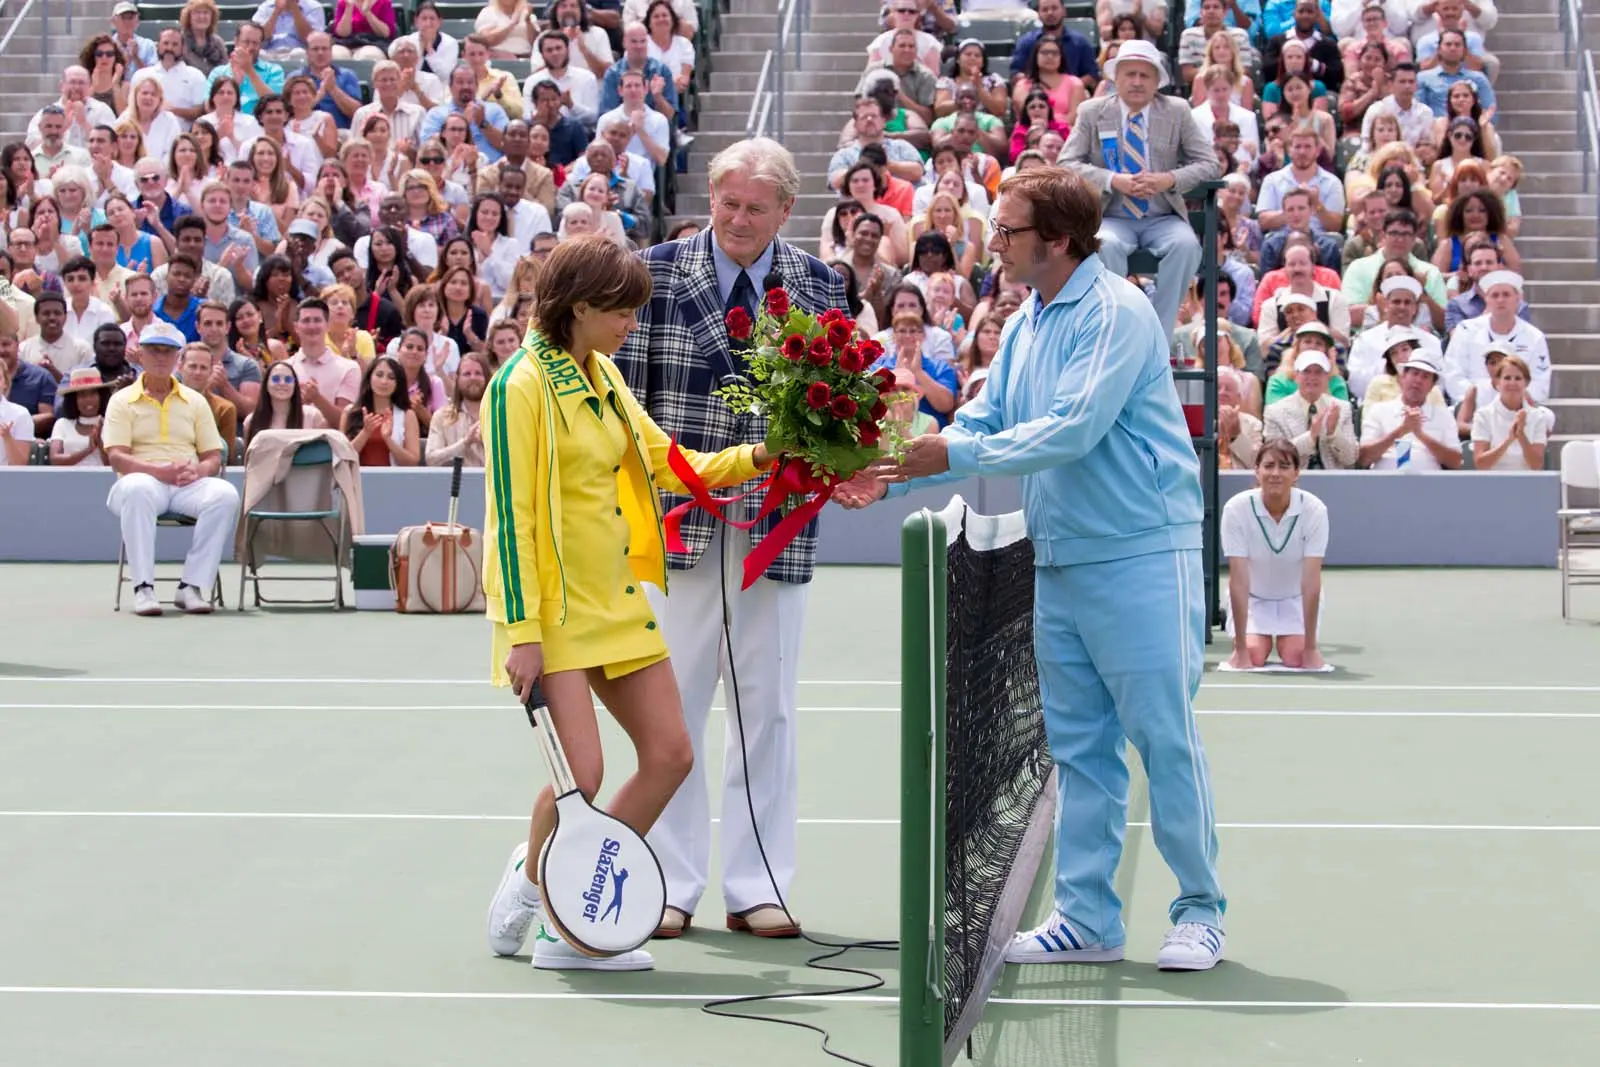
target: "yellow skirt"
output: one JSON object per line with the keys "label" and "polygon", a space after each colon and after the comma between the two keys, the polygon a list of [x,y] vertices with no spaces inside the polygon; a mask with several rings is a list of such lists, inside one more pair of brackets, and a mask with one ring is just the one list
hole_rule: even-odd
{"label": "yellow skirt", "polygon": [[[554,618],[542,620],[544,673],[603,668],[607,679],[623,677],[668,658],[668,650],[650,605],[637,581],[632,581],[619,595],[616,609],[602,617],[569,614],[564,625]],[[511,650],[508,627],[501,623],[493,623],[491,682],[501,688],[511,684],[503,666]]]}

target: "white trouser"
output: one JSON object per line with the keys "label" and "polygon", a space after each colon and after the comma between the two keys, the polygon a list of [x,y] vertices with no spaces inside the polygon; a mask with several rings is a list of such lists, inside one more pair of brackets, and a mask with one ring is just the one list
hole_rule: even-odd
{"label": "white trouser", "polygon": [[220,477],[203,478],[182,487],[166,484],[145,473],[132,473],[119,478],[108,496],[107,507],[119,517],[130,575],[135,586],[154,583],[156,524],[157,517],[167,511],[196,518],[192,546],[185,559],[182,582],[210,595],[226,547],[236,528],[241,499],[235,487]]}
{"label": "white trouser", "polygon": [[[670,595],[664,597],[654,586],[646,586],[670,651],[695,756],[693,769],[647,837],[666,874],[667,904],[693,915],[708,884],[712,831],[705,757],[705,731],[718,680],[724,681],[726,734],[720,823],[723,897],[731,914],[776,901],[773,880],[786,901],[796,868],[798,811],[796,738],[798,669],[807,586],[760,579],[747,591],[740,590],[750,539],[745,532],[720,529],[696,568],[669,572]],[[749,805],[746,798],[739,720],[734,716],[735,678],[749,768]],[[723,629],[723,591],[727,599],[732,646],[731,669]],[[769,878],[750,822],[751,804],[772,874]]]}

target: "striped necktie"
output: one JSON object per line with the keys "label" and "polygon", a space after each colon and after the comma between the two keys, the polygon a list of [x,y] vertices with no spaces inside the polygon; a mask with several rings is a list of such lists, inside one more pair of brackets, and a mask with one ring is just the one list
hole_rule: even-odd
{"label": "striped necktie", "polygon": [[[1135,175],[1143,173],[1146,165],[1146,145],[1144,125],[1144,116],[1142,112],[1131,115],[1128,120],[1122,170],[1124,174]],[[1124,204],[1131,215],[1135,217],[1143,217],[1148,213],[1150,205],[1147,199],[1124,195]]]}

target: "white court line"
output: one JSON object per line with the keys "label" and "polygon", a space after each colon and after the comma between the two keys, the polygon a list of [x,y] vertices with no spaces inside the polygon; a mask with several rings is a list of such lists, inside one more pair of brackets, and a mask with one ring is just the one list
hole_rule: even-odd
{"label": "white court line", "polygon": [[[141,685],[341,685],[381,686],[409,685],[490,687],[490,683],[482,679],[398,678],[281,678],[181,677],[77,677],[0,675],[0,685],[8,681],[32,684],[92,685],[102,684]],[[1204,682],[1202,688],[1208,690],[1315,690],[1425,692],[1527,692],[1600,693],[1600,685],[1387,684],[1330,682],[1314,677],[1299,683],[1240,683]],[[899,681],[881,679],[803,680],[798,683],[803,686],[838,687],[864,686],[877,687],[899,687]]]}
{"label": "white court line", "polygon": [[[603,992],[475,992],[112,987],[0,986],[0,995],[38,995],[124,997],[486,1001],[708,1002],[756,995],[750,991],[708,994]],[[1005,1006],[1069,1008],[1073,1007],[1206,1010],[1221,1009],[1460,1011],[1600,1011],[1600,1003],[1518,1002],[1404,1002],[1236,1000],[1063,999],[990,998],[989,1004]],[[784,997],[788,1002],[896,1005],[897,995],[850,994],[834,996],[800,994]]]}
{"label": "white court line", "polygon": [[[37,810],[0,810],[0,819],[119,819],[336,821],[439,822],[526,822],[527,815],[416,813],[256,812]],[[1600,833],[1600,825],[1570,824],[1468,824],[1281,822],[1217,822],[1217,829],[1248,831],[1503,833]],[[799,825],[838,826],[899,826],[899,818],[800,818]],[[1149,821],[1128,822],[1128,828],[1151,829]]]}
{"label": "white court line", "polygon": [[[0,711],[103,711],[126,712],[156,711],[279,712],[425,712],[429,713],[482,711],[503,712],[516,709],[515,703],[479,704],[249,704],[81,703],[28,702],[24,703],[0,703]],[[1196,709],[1195,715],[1200,717],[1369,719],[1373,718],[1480,719],[1600,720],[1600,711],[1578,712],[1375,709]],[[805,713],[897,713],[902,709],[889,705],[806,706],[796,709]],[[715,705],[713,711],[726,711],[725,706]]]}

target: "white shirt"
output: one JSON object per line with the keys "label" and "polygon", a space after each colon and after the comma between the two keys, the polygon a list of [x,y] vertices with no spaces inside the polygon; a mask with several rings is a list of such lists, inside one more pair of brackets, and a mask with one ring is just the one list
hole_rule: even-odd
{"label": "white shirt", "polygon": [[1423,140],[1431,140],[1433,127],[1436,117],[1431,108],[1414,97],[1410,109],[1402,109],[1391,93],[1370,107],[1364,116],[1362,130],[1362,144],[1370,147],[1372,124],[1378,114],[1390,114],[1397,118],[1403,140],[1414,147]]}
{"label": "white shirt", "polygon": [[[36,439],[32,415],[24,407],[0,398],[0,424],[10,427],[13,440],[23,440],[32,441]],[[9,465],[9,459],[5,449],[0,449],[0,466]]]}
{"label": "white shirt", "polygon": [[1527,391],[1530,399],[1541,405],[1548,400],[1551,385],[1552,367],[1545,334],[1521,318],[1515,319],[1512,330],[1506,334],[1495,334],[1490,326],[1488,313],[1459,323],[1450,336],[1444,370],[1445,393],[1453,403],[1464,398],[1468,386],[1477,384],[1480,398],[1494,393],[1486,365],[1486,350],[1491,341],[1508,342],[1529,367],[1531,376]]}
{"label": "white shirt", "polygon": [[[1249,162],[1258,154],[1260,145],[1258,124],[1254,112],[1230,102],[1228,119],[1240,128],[1240,146],[1233,157],[1240,162]],[[1209,143],[1214,143],[1212,131],[1216,119],[1210,103],[1205,102],[1191,110],[1197,124]]]}
{"label": "white shirt", "polygon": [[[940,68],[943,45],[939,39],[921,30],[916,30],[916,49],[917,61],[936,73]],[[893,39],[898,30],[889,30],[878,35],[867,47],[868,64],[888,62]]]}
{"label": "white shirt", "polygon": [[[671,146],[671,128],[665,116],[651,108],[645,107],[642,112],[644,116],[645,134],[658,145],[670,152]],[[626,150],[631,154],[649,159],[649,153],[639,134],[635,133],[630,140]],[[628,117],[621,105],[601,117],[617,116],[627,121]]]}
{"label": "white shirt", "polygon": [[243,112],[236,112],[233,116],[232,136],[228,137],[222,133],[220,120],[214,111],[199,116],[218,133],[219,151],[225,164],[240,158],[249,158],[242,155],[242,146],[261,136],[262,130],[255,117]]}
{"label": "white shirt", "polygon": [[[448,91],[442,79],[437,75],[419,66],[414,69],[413,83],[416,89],[420,89],[434,105],[447,101],[449,97]],[[422,103],[414,90],[409,90],[399,98],[404,102],[421,107]]]}
{"label": "white shirt", "polygon": [[[1471,441],[1486,442],[1492,449],[1510,437],[1512,425],[1517,413],[1507,408],[1497,394],[1492,401],[1479,407],[1475,414],[1472,426]],[[1525,435],[1531,444],[1546,444],[1556,416],[1549,408],[1525,403],[1522,410],[1526,412],[1524,426]],[[1513,443],[1491,470],[1530,470],[1519,443]]]}
{"label": "white shirt", "polygon": [[149,131],[143,133],[143,137],[146,155],[165,164],[169,162],[170,149],[177,137],[185,131],[186,125],[172,112],[163,110],[152,120]]}
{"label": "white shirt", "polygon": [[667,49],[663,49],[651,39],[648,46],[648,55],[662,63],[676,76],[686,67],[692,70],[695,65],[695,50],[690,40],[674,33]]}
{"label": "white shirt", "polygon": [[1233,496],[1224,507],[1221,518],[1222,553],[1229,558],[1248,559],[1250,595],[1253,599],[1286,600],[1301,597],[1302,565],[1305,559],[1325,557],[1329,531],[1327,507],[1317,496],[1298,488],[1291,489],[1289,505],[1280,521],[1274,521],[1262,500],[1262,489],[1256,488]]}
{"label": "white shirt", "polygon": [[428,71],[438,76],[440,71],[447,75],[459,64],[459,42],[453,37],[442,32],[437,35],[433,52],[424,53],[419,34],[414,32],[401,36],[398,40],[408,42],[416,46],[422,63],[426,65]]}
{"label": "white shirt", "polygon": [[548,211],[542,204],[521,198],[512,213],[508,224],[517,258],[529,252],[533,238],[542,233],[554,233],[554,226]]}
{"label": "white shirt", "polygon": [[[303,181],[301,190],[302,197],[310,192],[315,186],[317,172],[323,160],[322,153],[313,140],[286,127],[284,131],[284,143],[279,147],[287,162],[300,171]],[[237,157],[249,160],[255,141],[266,135],[258,130],[258,135],[241,143]]]}
{"label": "white shirt", "polygon": [[[1375,470],[1404,470],[1408,472],[1438,471],[1443,469],[1431,451],[1411,434],[1406,434],[1394,442],[1390,447],[1371,467]],[[1401,425],[1405,418],[1405,405],[1402,399],[1396,398],[1366,406],[1363,411],[1361,441],[1363,446],[1386,436]],[[1453,445],[1460,439],[1456,422],[1450,410],[1440,405],[1427,404],[1423,408],[1423,429],[1428,436],[1446,445]]]}
{"label": "white shirt", "polygon": [[55,343],[47,343],[41,335],[36,334],[23,340],[18,349],[19,359],[24,362],[39,364],[47,357],[56,368],[64,373],[75,367],[88,363],[92,357],[90,344],[75,337],[65,331]]}
{"label": "white shirt", "polygon": [[117,324],[118,320],[109,305],[97,297],[90,296],[82,316],[75,312],[69,295],[67,302],[64,336],[72,336],[91,346],[94,331],[101,325],[106,323]]}
{"label": "white shirt", "polygon": [[[1385,351],[1391,343],[1388,339],[1392,327],[1387,324],[1379,324],[1363,331],[1352,343],[1346,362],[1349,378],[1348,383],[1351,393],[1359,400],[1363,400],[1372,381],[1388,372],[1383,357]],[[1414,330],[1420,337],[1416,350],[1428,356],[1436,365],[1443,366],[1444,360],[1439,341],[1433,335]]]}
{"label": "white shirt", "polygon": [[[163,91],[165,106],[170,107],[205,109],[207,102],[208,87],[206,75],[180,60],[169,69],[159,65],[144,67],[136,72],[130,84],[134,89],[144,80],[158,78]],[[183,130],[187,130],[191,123],[174,115]]]}
{"label": "white shirt", "polygon": [[[685,27],[691,30],[699,30],[697,5],[691,0],[671,0],[671,7]],[[646,22],[649,0],[625,0],[622,12],[623,22]]]}
{"label": "white shirt", "polygon": [[[63,442],[63,452],[69,456],[85,449],[89,446],[90,438],[80,431],[75,420],[63,417],[57,419],[52,428],[50,440]],[[102,467],[106,465],[99,451],[92,451],[75,465],[82,467]],[[99,424],[101,418],[97,416],[94,421]]]}
{"label": "white shirt", "polygon": [[577,65],[570,61],[565,74],[557,79],[546,69],[536,65],[543,60],[537,60],[534,71],[524,83],[524,96],[531,115],[534,99],[534,86],[543,81],[551,81],[571,96],[572,106],[562,108],[563,114],[589,127],[593,127],[598,120],[599,112],[600,84],[595,75],[585,66]]}
{"label": "white shirt", "polygon": [[138,195],[137,177],[133,169],[113,161],[108,187],[101,186],[98,174],[91,168],[89,172],[91,182],[96,186],[95,206],[103,208],[107,197],[114,192],[120,192],[131,200]]}
{"label": "white shirt", "polygon": [[[614,170],[614,175],[630,179],[647,199],[653,196],[655,189],[654,167],[648,158],[627,151],[628,160],[626,173],[622,173],[620,167]],[[570,182],[575,179],[579,182],[591,172],[586,156],[581,156],[568,166],[566,177]]]}

